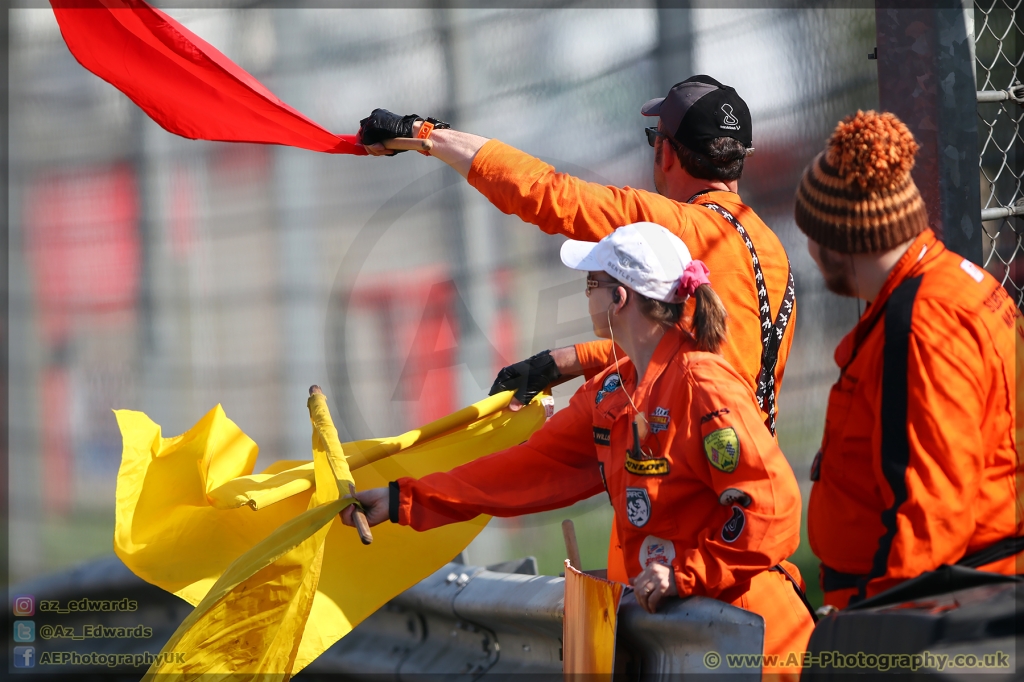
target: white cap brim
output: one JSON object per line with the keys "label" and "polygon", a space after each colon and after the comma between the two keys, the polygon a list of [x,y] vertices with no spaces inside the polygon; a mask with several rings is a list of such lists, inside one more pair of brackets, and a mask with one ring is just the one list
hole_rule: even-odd
{"label": "white cap brim", "polygon": [[561,244],[560,255],[563,264],[572,269],[584,271],[604,271],[604,265],[597,257],[595,253],[599,250],[600,243],[569,240]]}

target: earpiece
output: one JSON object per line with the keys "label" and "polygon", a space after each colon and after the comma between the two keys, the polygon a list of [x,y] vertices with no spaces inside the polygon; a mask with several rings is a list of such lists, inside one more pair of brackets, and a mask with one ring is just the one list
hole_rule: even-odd
{"label": "earpiece", "polygon": [[617,288],[613,293],[612,299],[613,303],[617,304],[621,302],[621,297],[619,292]]}

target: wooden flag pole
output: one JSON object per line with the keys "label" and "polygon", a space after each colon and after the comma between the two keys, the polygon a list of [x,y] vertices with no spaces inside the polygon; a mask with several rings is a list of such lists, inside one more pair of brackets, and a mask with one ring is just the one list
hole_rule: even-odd
{"label": "wooden flag pole", "polygon": [[[353,506],[353,522],[361,540],[364,545],[368,545],[372,543],[373,537],[367,520],[364,512],[358,504],[354,502]],[[322,391],[318,385],[314,385],[309,388],[309,393],[311,396],[315,394],[323,395]],[[348,483],[349,493],[354,500],[356,497],[356,490],[354,484]]]}
{"label": "wooden flag pole", "polygon": [[582,571],[578,545],[573,521],[568,519],[562,521],[563,536],[566,548],[567,556],[572,566],[578,570]]}

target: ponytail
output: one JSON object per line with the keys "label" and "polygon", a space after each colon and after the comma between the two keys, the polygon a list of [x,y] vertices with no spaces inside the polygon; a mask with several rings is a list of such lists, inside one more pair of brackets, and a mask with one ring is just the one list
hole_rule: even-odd
{"label": "ponytail", "polygon": [[720,348],[726,337],[726,324],[727,312],[719,297],[709,284],[702,284],[694,291],[695,307],[691,325],[691,331],[696,340],[698,350],[713,353],[720,353]]}
{"label": "ponytail", "polygon": [[[692,297],[695,304],[690,330],[696,341],[697,349],[705,352],[720,353],[720,348],[726,337],[726,319],[728,314],[716,292],[707,284],[702,284],[696,288]],[[642,315],[666,327],[674,326],[682,319],[683,303],[668,303],[649,298],[635,293]]]}

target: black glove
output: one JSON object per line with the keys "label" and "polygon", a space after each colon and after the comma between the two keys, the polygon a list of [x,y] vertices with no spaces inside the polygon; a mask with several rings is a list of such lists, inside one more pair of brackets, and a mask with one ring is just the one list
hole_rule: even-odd
{"label": "black glove", "polygon": [[[370,116],[361,120],[358,137],[361,144],[369,145],[396,138],[413,138],[413,125],[420,117],[414,114],[405,116],[400,116],[382,108],[378,108],[373,110]],[[395,150],[395,154],[405,150]]]}
{"label": "black glove", "polygon": [[489,395],[508,390],[515,390],[515,398],[525,405],[531,401],[538,393],[547,388],[550,384],[561,376],[550,351],[546,350],[527,359],[502,368],[499,372],[490,390]]}
{"label": "black glove", "polygon": [[[358,137],[360,142],[365,145],[369,145],[396,138],[413,138],[413,125],[418,120],[425,120],[415,114],[404,116],[400,116],[385,109],[378,108],[373,111],[370,116],[361,120]],[[431,117],[424,119],[433,125],[435,129],[450,129],[450,124]],[[392,150],[397,154],[404,150]]]}

